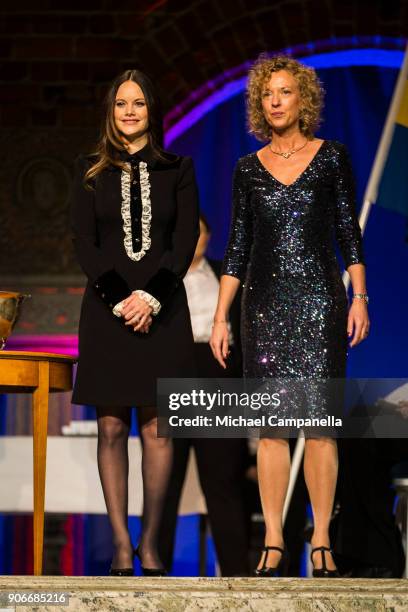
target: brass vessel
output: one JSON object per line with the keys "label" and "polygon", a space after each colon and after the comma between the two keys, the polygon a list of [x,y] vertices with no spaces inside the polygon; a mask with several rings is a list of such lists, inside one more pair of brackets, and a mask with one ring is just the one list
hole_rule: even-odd
{"label": "brass vessel", "polygon": [[7,339],[10,335],[17,321],[21,311],[21,306],[26,298],[31,297],[30,295],[9,291],[0,291],[0,350],[4,349]]}

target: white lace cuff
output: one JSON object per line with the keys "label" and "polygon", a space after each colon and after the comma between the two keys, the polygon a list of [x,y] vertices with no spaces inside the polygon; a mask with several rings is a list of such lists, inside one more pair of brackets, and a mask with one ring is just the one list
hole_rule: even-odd
{"label": "white lace cuff", "polygon": [[112,311],[115,316],[117,317],[121,317],[122,315],[122,309],[123,305],[122,301],[121,301],[113,307]]}
{"label": "white lace cuff", "polygon": [[142,299],[150,306],[152,307],[152,312],[153,316],[157,316],[161,309],[161,305],[159,301],[150,294],[142,290],[136,290],[136,291],[131,292],[136,294]]}

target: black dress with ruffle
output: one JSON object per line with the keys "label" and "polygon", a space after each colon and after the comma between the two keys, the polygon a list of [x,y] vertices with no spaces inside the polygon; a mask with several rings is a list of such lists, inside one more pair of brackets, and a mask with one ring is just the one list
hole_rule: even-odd
{"label": "black dress with ruffle", "polygon": [[[159,377],[193,377],[193,338],[185,290],[182,280],[192,260],[199,232],[198,213],[198,195],[192,159],[167,154],[164,160],[156,159],[149,144],[134,155],[122,154],[123,160],[130,164],[132,172],[126,175],[119,167],[109,166],[95,180],[91,190],[84,187],[83,178],[93,159],[82,156],[77,160],[72,199],[72,229],[75,248],[79,262],[88,279],[82,304],[79,329],[79,361],[73,396],[73,403],[103,406],[154,406],[156,402],[156,382]],[[136,289],[145,290],[162,304],[161,312],[154,319],[148,334],[138,333],[112,314],[112,307]]]}

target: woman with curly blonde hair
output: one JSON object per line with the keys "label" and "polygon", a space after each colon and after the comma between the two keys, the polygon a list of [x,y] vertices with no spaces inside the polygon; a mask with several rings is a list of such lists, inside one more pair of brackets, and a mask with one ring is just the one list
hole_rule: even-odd
{"label": "woman with curly blonde hair", "polygon": [[[249,378],[301,379],[311,381],[340,379],[345,376],[348,338],[352,348],[367,337],[369,325],[361,233],[355,210],[354,182],[348,154],[343,143],[315,138],[323,103],[323,90],[314,70],[290,57],[282,56],[271,57],[261,56],[250,70],[247,88],[247,110],[249,131],[266,144],[263,148],[238,160],[234,174],[231,230],[224,261],[211,344],[214,355],[224,368],[228,351],[228,311],[238,288],[244,282],[242,305],[242,335],[245,376]],[[265,547],[255,574],[259,576],[277,576],[283,573],[289,557],[283,541],[282,514],[290,475],[290,457],[287,428],[272,428],[276,432],[260,439],[258,451],[258,477],[266,528]],[[320,433],[305,431],[304,473],[314,515],[314,532],[312,538],[313,576],[318,577],[338,577],[338,573],[330,546],[328,527],[333,505],[338,469],[337,445],[333,435]],[[307,406],[298,406],[296,416],[323,419],[330,415],[332,406],[324,393],[313,398],[307,397]],[[332,238],[336,239],[353,287],[353,299],[349,307]],[[275,417],[287,415],[276,410]]]}

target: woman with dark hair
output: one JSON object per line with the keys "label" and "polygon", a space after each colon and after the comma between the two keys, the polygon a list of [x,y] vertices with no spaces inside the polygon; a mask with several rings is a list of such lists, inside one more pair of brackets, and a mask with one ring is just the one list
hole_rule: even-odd
{"label": "woman with dark hair", "polygon": [[[98,465],[103,491],[112,528],[115,549],[110,575],[133,575],[133,554],[138,555],[145,575],[164,575],[164,569],[157,552],[157,538],[172,460],[171,440],[157,437],[156,382],[157,377],[192,377],[193,339],[185,290],[182,281],[193,257],[199,231],[197,190],[192,160],[165,152],[162,147],[162,119],[157,94],[151,80],[141,71],[129,70],[120,75],[111,85],[106,100],[105,118],[101,137],[94,154],[77,158],[72,201],[72,226],[74,243],[78,260],[88,279],[82,305],[79,329],[79,361],[72,402],[96,406],[98,427]],[[136,406],[142,446],[143,505],[142,532],[137,550],[133,549],[128,530],[128,442],[132,406]]]}
{"label": "woman with dark hair", "polygon": [[[369,324],[361,232],[356,218],[354,184],[350,160],[345,146],[339,142],[318,139],[314,135],[319,123],[323,92],[315,71],[290,57],[278,56],[270,58],[261,56],[250,71],[247,92],[249,128],[265,144],[263,148],[240,159],[235,169],[233,193],[233,212],[229,242],[225,256],[211,343],[215,357],[224,367],[228,349],[227,313],[240,284],[244,282],[242,309],[244,376],[256,379],[293,379],[313,381],[340,379],[345,376],[348,338],[352,348],[368,336]],[[258,450],[258,477],[266,529],[265,546],[256,572],[257,576],[275,576],[281,573],[287,560],[282,531],[282,518],[290,471],[290,454],[286,431],[269,429],[268,435],[260,439]],[[338,467],[336,439],[320,430],[305,432],[304,472],[314,517],[312,551],[313,575],[317,577],[338,577],[329,541],[329,524],[333,506]],[[299,417],[325,419],[334,407],[323,393],[307,397],[308,405],[294,403]],[[334,249],[334,237],[338,244],[353,287],[353,299],[349,307]]]}

